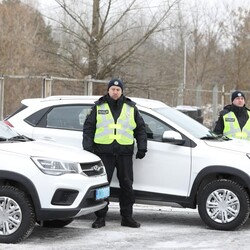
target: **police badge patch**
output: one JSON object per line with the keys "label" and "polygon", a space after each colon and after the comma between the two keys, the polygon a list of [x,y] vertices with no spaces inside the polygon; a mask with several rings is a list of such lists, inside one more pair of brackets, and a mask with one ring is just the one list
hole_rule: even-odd
{"label": "police badge patch", "polygon": [[225,118],[225,121],[228,122],[234,122],[235,120],[235,118]]}
{"label": "police badge patch", "polygon": [[100,114],[104,115],[109,113],[109,110],[98,110],[98,114]]}

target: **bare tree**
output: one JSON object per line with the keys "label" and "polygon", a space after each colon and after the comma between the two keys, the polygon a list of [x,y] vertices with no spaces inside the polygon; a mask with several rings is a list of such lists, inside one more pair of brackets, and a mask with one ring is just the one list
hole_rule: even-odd
{"label": "bare tree", "polygon": [[[51,35],[50,28],[46,26],[43,18],[39,12],[33,8],[17,0],[8,0],[0,2],[0,24],[1,28],[0,33],[0,75],[41,75],[45,72],[49,72],[53,59],[49,55],[43,52],[43,48],[50,48],[51,51],[57,51],[57,44],[52,40]],[[35,97],[40,96],[41,92],[39,87],[41,83],[33,82],[30,79],[25,81],[17,80],[14,81],[9,79],[5,81],[5,89],[4,91],[6,103],[4,112],[7,113],[6,109],[13,110],[20,105],[20,100],[24,98],[29,92],[29,96]]]}
{"label": "bare tree", "polygon": [[[69,34],[70,38],[67,44],[64,43],[61,47],[61,51],[59,55],[63,61],[72,67],[77,70],[80,76],[90,75],[95,78],[104,79],[113,76],[118,68],[122,65],[154,34],[158,32],[164,21],[166,21],[174,7],[180,0],[170,0],[166,1],[165,7],[164,11],[158,12],[152,15],[149,19],[149,15],[143,16],[142,12],[143,8],[139,0],[129,0],[125,1],[109,0],[102,2],[99,0],[93,0],[92,9],[92,23],[87,19],[90,6],[82,2],[81,10],[79,10],[79,1],[77,10],[72,1],[60,0],[55,0],[67,16],[67,23],[64,18],[57,21],[61,30],[65,34]],[[82,61],[76,54],[81,55],[82,58],[87,58],[83,66]],[[142,24],[142,18],[144,23]]]}
{"label": "bare tree", "polygon": [[36,10],[29,6],[24,4],[17,0],[7,0],[0,4],[0,21],[1,25],[0,48],[1,57],[0,60],[0,72],[3,74],[36,74],[46,72],[49,67],[47,66],[50,60],[47,54],[45,54],[42,50],[49,47],[52,51],[57,49],[50,36],[50,32],[49,27],[46,26],[40,13]]}
{"label": "bare tree", "polygon": [[227,76],[224,84],[226,84],[229,90],[232,89],[244,89],[248,90],[250,82],[249,78],[250,60],[250,39],[249,35],[250,29],[250,11],[240,8],[237,11],[233,10],[228,13],[228,17],[223,23],[224,32],[228,42],[224,49],[224,74]]}

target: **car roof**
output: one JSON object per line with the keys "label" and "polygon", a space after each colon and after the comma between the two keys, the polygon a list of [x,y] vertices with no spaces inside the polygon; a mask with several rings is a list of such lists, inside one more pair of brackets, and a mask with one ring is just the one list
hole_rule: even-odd
{"label": "car roof", "polygon": [[[83,102],[81,101],[86,101],[89,103],[93,103],[101,97],[96,95],[91,96],[83,95],[82,96],[76,95],[54,95],[56,96],[51,96],[44,98],[34,98],[26,99],[22,100],[22,104],[26,105],[27,106],[31,106],[39,103],[48,102],[57,102],[57,103],[61,101],[64,103],[68,101],[74,101],[74,104],[76,101]],[[133,97],[128,97],[132,100],[139,106],[150,108],[157,108],[166,107],[167,105],[161,101],[143,98]]]}
{"label": "car roof", "polygon": [[197,111],[195,110],[200,109],[202,108],[195,106],[183,105],[179,105],[175,107],[175,109],[180,110],[193,111]]}

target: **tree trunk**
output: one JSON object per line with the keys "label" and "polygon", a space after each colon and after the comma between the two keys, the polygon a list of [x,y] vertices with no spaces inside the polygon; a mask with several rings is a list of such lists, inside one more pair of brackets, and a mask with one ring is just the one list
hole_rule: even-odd
{"label": "tree trunk", "polygon": [[[99,34],[99,14],[100,0],[93,0],[93,9],[92,26],[92,30],[90,39],[89,52],[89,56],[88,75],[90,75],[92,79],[93,77],[95,80],[98,70],[98,66],[99,46],[99,39],[100,41]],[[97,86],[94,85],[93,88],[93,94],[99,94]]]}

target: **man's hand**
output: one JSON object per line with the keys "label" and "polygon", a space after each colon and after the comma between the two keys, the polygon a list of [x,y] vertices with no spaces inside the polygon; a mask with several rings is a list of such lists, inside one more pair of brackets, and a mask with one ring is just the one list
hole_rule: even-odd
{"label": "man's hand", "polygon": [[145,154],[146,152],[142,150],[138,150],[137,154],[136,155],[136,159],[141,159],[145,157]]}

